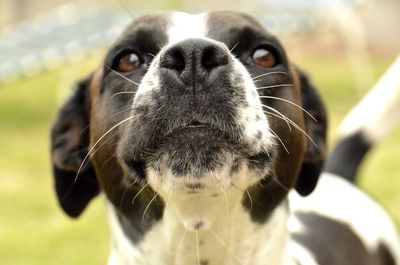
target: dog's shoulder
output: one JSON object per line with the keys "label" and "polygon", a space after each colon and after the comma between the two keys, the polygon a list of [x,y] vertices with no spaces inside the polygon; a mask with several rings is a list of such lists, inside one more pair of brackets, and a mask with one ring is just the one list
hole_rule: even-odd
{"label": "dog's shoulder", "polygon": [[[315,260],[315,264],[333,265],[338,264],[356,265],[361,264],[370,264],[395,265],[400,251],[400,244],[396,236],[397,234],[395,226],[384,209],[375,202],[371,198],[349,182],[332,174],[323,173],[315,191],[309,197],[302,197],[293,192],[289,196],[291,211],[289,226],[294,255],[301,262],[307,254],[311,260]],[[303,251],[298,251],[299,247]],[[347,260],[342,260],[344,256]]]}

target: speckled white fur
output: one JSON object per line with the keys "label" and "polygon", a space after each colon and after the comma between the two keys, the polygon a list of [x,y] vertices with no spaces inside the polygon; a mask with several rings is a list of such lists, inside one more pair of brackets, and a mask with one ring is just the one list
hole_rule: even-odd
{"label": "speckled white fur", "polygon": [[[243,79],[243,86],[245,89],[245,97],[248,104],[246,107],[244,106],[239,109],[240,116],[238,122],[244,129],[244,134],[245,138],[249,141],[256,152],[260,152],[264,151],[267,152],[271,150],[275,142],[274,135],[270,132],[269,123],[262,109],[262,104],[258,95],[257,88],[254,83],[250,75],[243,65],[235,58],[233,58],[234,62],[234,67]],[[263,133],[261,139],[257,140],[256,136],[259,132]],[[258,116],[259,120],[256,120]]]}

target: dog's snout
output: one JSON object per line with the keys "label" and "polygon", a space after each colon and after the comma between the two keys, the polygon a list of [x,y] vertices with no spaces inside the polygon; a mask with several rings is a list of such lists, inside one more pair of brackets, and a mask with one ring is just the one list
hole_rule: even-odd
{"label": "dog's snout", "polygon": [[189,83],[206,77],[208,73],[219,67],[227,65],[229,62],[228,50],[223,46],[208,40],[200,39],[189,39],[178,43],[167,49],[160,57],[160,67],[174,71],[184,83],[189,82]]}

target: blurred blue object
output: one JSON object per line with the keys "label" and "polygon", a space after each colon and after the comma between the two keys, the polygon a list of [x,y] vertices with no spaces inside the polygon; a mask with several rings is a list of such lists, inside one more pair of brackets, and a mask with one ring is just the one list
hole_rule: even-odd
{"label": "blurred blue object", "polygon": [[[29,19],[3,30],[0,34],[0,83],[14,81],[20,77],[34,75],[45,69],[55,68],[65,61],[72,61],[100,48],[108,46],[133,16],[125,7],[121,6],[117,9],[106,6],[99,7],[68,4],[35,18]],[[364,0],[258,0],[262,7],[258,14],[259,19],[272,31],[289,33],[320,30],[331,26],[332,20],[331,15],[338,17],[349,14],[353,17],[354,12],[341,12],[352,10],[364,3]],[[345,26],[346,30],[361,32],[360,27],[349,27]],[[352,24],[357,21],[353,19]],[[128,10],[135,10],[133,7]],[[344,24],[349,24],[348,20]],[[356,50],[360,50],[358,45]]]}
{"label": "blurred blue object", "polygon": [[261,2],[267,6],[272,9],[279,10],[284,10],[287,12],[296,10],[299,11],[318,11],[325,10],[338,7],[353,8],[360,5],[364,4],[365,0],[283,0],[279,1],[273,0],[261,0]]}
{"label": "blurred blue object", "polygon": [[335,22],[332,22],[332,14],[337,15],[343,11],[347,12],[352,11],[365,4],[366,0],[282,0],[278,1],[274,0],[259,0],[259,2],[264,8],[259,16],[261,20],[269,29],[273,31],[290,33],[297,32],[311,32],[316,30],[320,30],[332,27]]}
{"label": "blurred blue object", "polygon": [[38,17],[24,21],[16,25],[11,26],[3,31],[0,37],[0,83],[5,82],[10,82],[20,77],[33,75],[45,69],[55,68],[63,62],[81,57],[94,50],[109,45],[116,36],[123,28],[128,18],[127,14],[110,9],[104,8],[83,8],[79,6],[69,4],[56,9]]}

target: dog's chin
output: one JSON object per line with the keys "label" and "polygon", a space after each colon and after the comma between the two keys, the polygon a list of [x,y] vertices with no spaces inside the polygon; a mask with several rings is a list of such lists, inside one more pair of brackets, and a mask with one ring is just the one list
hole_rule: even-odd
{"label": "dog's chin", "polygon": [[164,169],[170,169],[175,176],[189,176],[200,179],[210,172],[219,171],[226,167],[229,159],[239,158],[241,149],[239,145],[235,143],[222,132],[218,130],[203,126],[191,126],[181,128],[176,130],[172,133],[163,138],[155,152],[149,157],[150,165],[157,169],[158,167],[162,166],[167,167],[158,171],[163,172]]}
{"label": "dog's chin", "polygon": [[152,151],[147,153],[140,159],[133,159],[124,160],[125,169],[136,178],[148,181],[155,190],[164,194],[175,193],[189,194],[208,193],[218,194],[224,192],[233,186],[243,190],[256,182],[266,175],[273,158],[273,152],[252,153],[246,145],[235,140],[225,132],[207,125],[198,124],[178,128],[159,138],[158,143]]}
{"label": "dog's chin", "polygon": [[263,177],[268,174],[272,158],[270,153],[263,153],[249,154],[243,146],[234,141],[222,131],[202,125],[180,127],[162,138],[154,151],[146,156],[143,162],[135,164],[142,164],[144,177],[150,186],[167,204],[184,227],[189,230],[206,230],[212,227],[215,219],[221,216],[221,209],[226,209],[225,205],[227,198],[232,204],[235,200],[239,203],[245,190],[256,183]]}
{"label": "dog's chin", "polygon": [[[234,207],[240,203],[242,196],[242,192],[237,189],[231,188],[222,194],[217,195],[210,192],[206,192],[195,194],[176,193],[168,196],[168,203],[166,211],[171,212],[187,231],[203,231],[212,229],[216,222],[228,218],[229,210],[227,207]],[[229,205],[227,205],[227,201],[229,201]]]}

